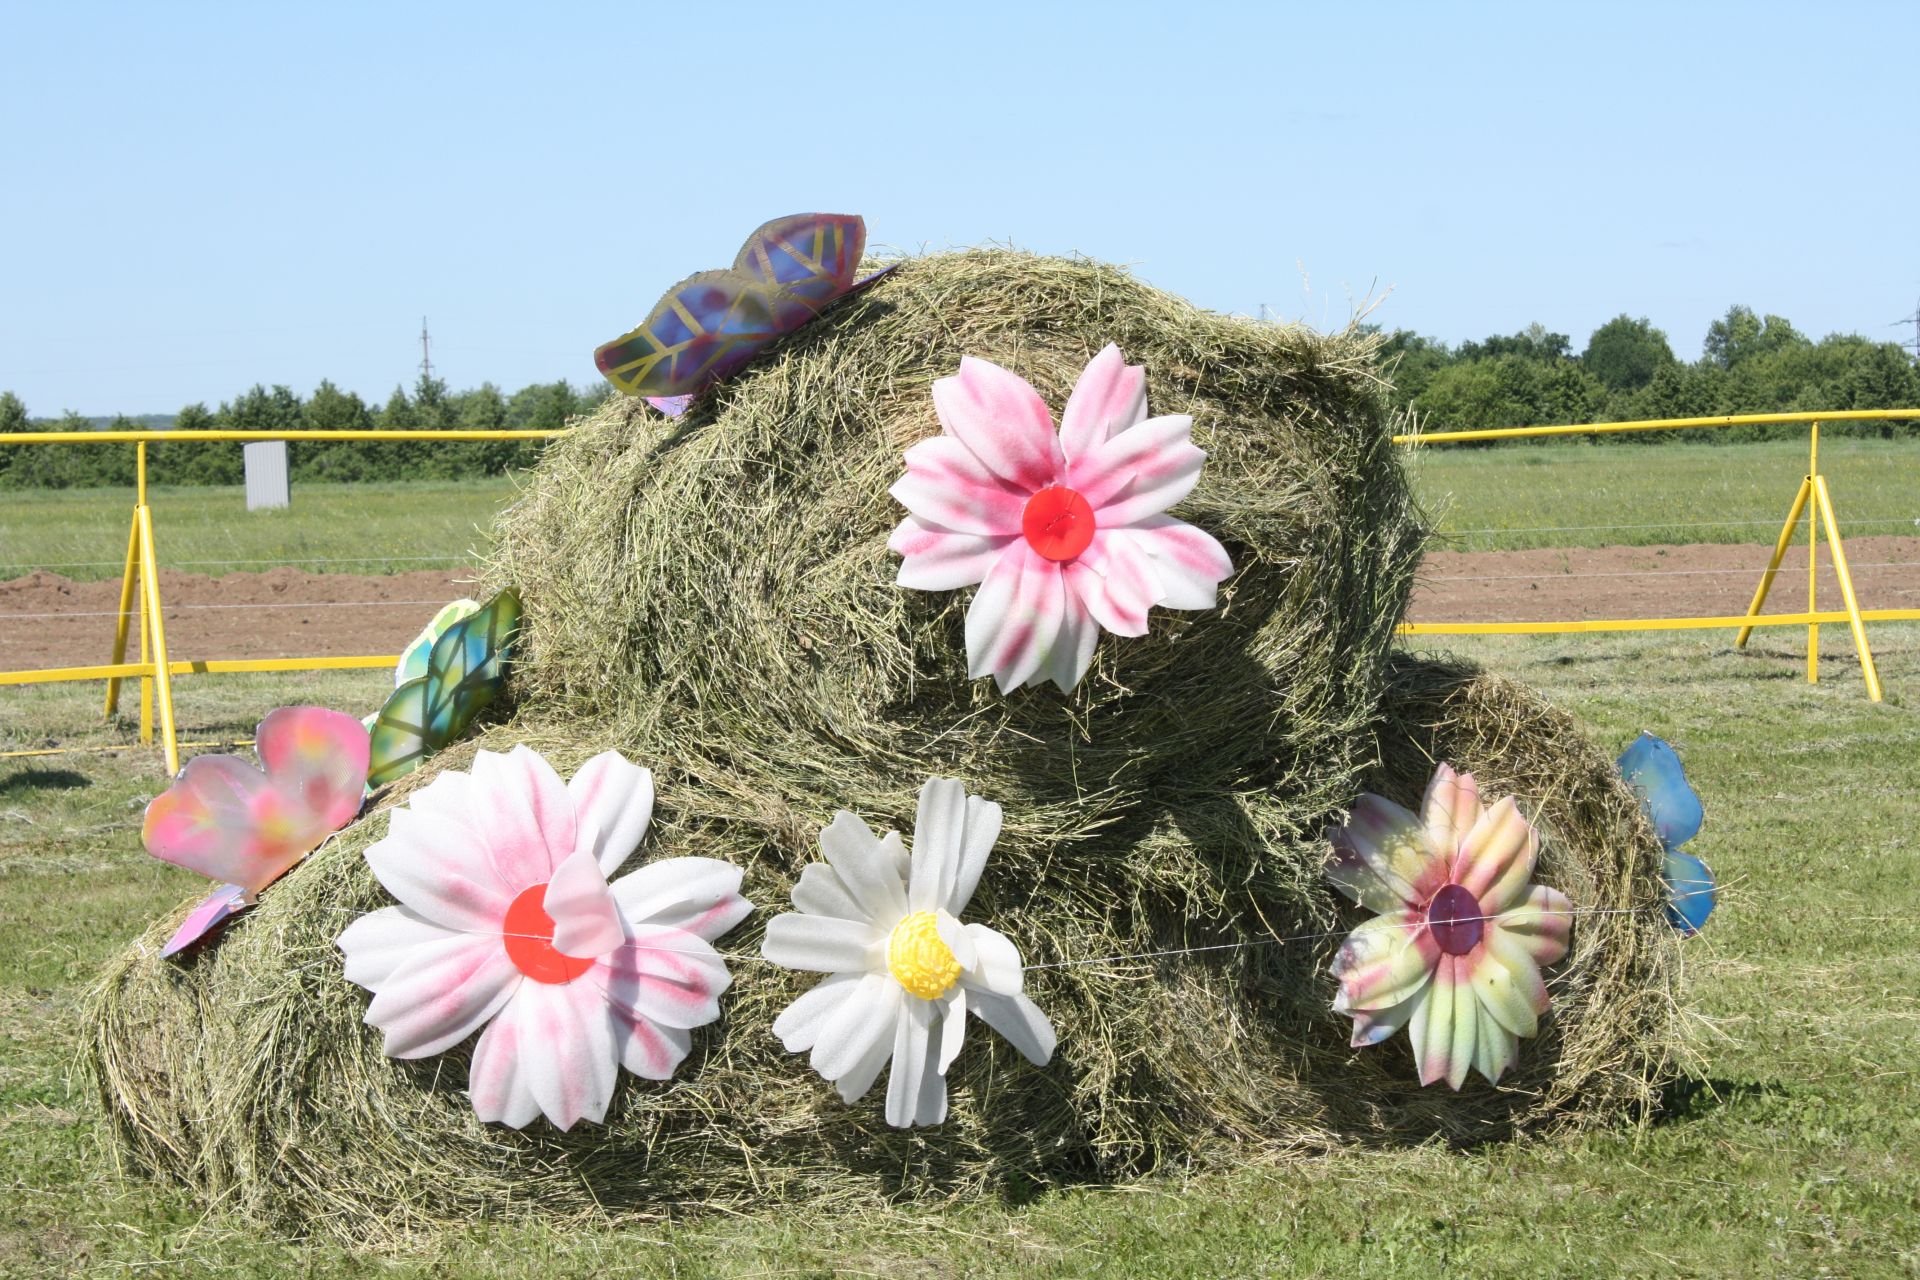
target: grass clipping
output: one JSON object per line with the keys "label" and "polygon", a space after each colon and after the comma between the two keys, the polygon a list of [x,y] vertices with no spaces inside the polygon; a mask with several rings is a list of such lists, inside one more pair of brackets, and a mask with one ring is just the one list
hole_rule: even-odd
{"label": "grass clipping", "polygon": [[[1326,972],[1337,935],[1359,919],[1322,881],[1320,831],[1366,786],[1413,803],[1437,759],[1478,771],[1488,792],[1517,794],[1547,835],[1540,876],[1587,908],[1652,907],[1657,844],[1606,759],[1525,690],[1466,671],[1392,656],[1421,537],[1366,338],[1212,316],[1099,264],[976,251],[914,260],[771,352],[677,423],[617,399],[552,447],[497,529],[489,586],[517,585],[529,618],[508,721],[442,756],[286,878],[197,960],[158,960],[159,924],[97,986],[92,1057],[122,1158],[262,1218],[359,1242],[499,1214],[619,1215],[1031,1189],[1359,1142],[1490,1139],[1533,1127],[1598,1123],[1647,1104],[1670,1059],[1672,941],[1656,914],[1597,915],[1577,922],[1573,956],[1551,973],[1555,1014],[1502,1087],[1420,1089],[1405,1039],[1356,1053]],[[736,861],[757,913],[725,940],[736,983],[672,1083],[622,1078],[605,1126],[517,1131],[477,1123],[463,1094],[467,1048],[411,1064],[383,1058],[333,941],[354,917],[388,902],[360,856],[423,776],[518,742],[541,749],[564,775],[609,746],[656,771],[660,803],[639,859],[695,854]],[[885,535],[902,513],[887,494],[907,445],[937,432],[929,386],[972,353],[1020,372],[1058,409],[1084,363],[1108,340],[1147,368],[1153,412],[1189,412],[1210,462],[1178,514],[1221,538],[1237,566],[1214,612],[1155,611],[1149,637],[1106,638],[1079,688],[1001,694],[966,675],[962,623],[970,595],[898,589]],[[1029,990],[1061,1034],[1053,1064],[1034,1069],[976,1020],[949,1076],[953,1116],[936,1131],[897,1132],[882,1121],[883,1087],[850,1107],[771,1036],[772,1018],[813,980],[759,962],[758,938],[840,807],[910,834],[917,788],[937,773],[1003,804],[1006,826],[969,913],[1013,938],[1030,966]]]}

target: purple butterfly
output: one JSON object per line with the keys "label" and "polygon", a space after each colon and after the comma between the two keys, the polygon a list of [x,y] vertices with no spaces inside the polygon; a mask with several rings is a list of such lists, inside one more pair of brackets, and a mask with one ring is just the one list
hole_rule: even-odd
{"label": "purple butterfly", "polygon": [[622,392],[643,397],[670,417],[680,416],[693,396],[733,374],[776,339],[802,326],[835,300],[876,280],[885,270],[854,279],[865,244],[865,223],[859,216],[810,213],[786,216],[765,223],[746,240],[731,268],[697,273],[668,290],[639,327],[595,350],[596,367]]}

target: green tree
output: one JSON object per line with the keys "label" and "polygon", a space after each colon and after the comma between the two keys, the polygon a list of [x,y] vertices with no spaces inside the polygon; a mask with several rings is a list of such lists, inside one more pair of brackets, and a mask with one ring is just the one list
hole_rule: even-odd
{"label": "green tree", "polygon": [[[25,405],[12,391],[0,392],[0,434],[21,434],[32,429]],[[4,485],[6,473],[15,455],[27,451],[25,446],[0,447],[0,485]]]}
{"label": "green tree", "polygon": [[[379,446],[375,441],[315,441],[298,443],[289,464],[295,476],[305,480],[350,481],[376,478],[380,473]],[[310,430],[361,431],[374,429],[374,414],[356,393],[343,391],[324,378],[302,408],[303,425]]]}
{"label": "green tree", "polygon": [[1607,322],[1594,331],[1580,360],[1582,366],[1610,390],[1631,392],[1647,386],[1661,370],[1678,363],[1665,334],[1644,317],[1636,319],[1623,313]]}
{"label": "green tree", "polygon": [[1703,345],[1704,359],[1723,369],[1731,370],[1744,361],[1799,346],[1810,345],[1809,340],[1783,318],[1775,315],[1758,316],[1748,307],[1738,303],[1730,308],[1726,316],[1711,323]]}

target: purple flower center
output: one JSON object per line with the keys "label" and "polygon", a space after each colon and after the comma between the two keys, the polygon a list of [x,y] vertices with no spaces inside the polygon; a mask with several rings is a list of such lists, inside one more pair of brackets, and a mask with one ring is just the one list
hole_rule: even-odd
{"label": "purple flower center", "polygon": [[1427,908],[1427,924],[1440,949],[1448,955],[1459,956],[1470,952],[1481,940],[1484,928],[1483,910],[1475,895],[1458,883],[1448,883],[1437,892]]}

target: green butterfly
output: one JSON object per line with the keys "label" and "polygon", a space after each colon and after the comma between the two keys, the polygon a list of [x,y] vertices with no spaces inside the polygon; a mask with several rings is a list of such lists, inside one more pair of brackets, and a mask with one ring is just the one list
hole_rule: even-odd
{"label": "green butterfly", "polygon": [[521,618],[522,604],[513,589],[504,590],[475,613],[450,626],[434,644],[426,663],[426,674],[399,685],[380,710],[371,729],[371,764],[367,785],[376,788],[408,774],[426,757],[461,736],[500,689]]}

